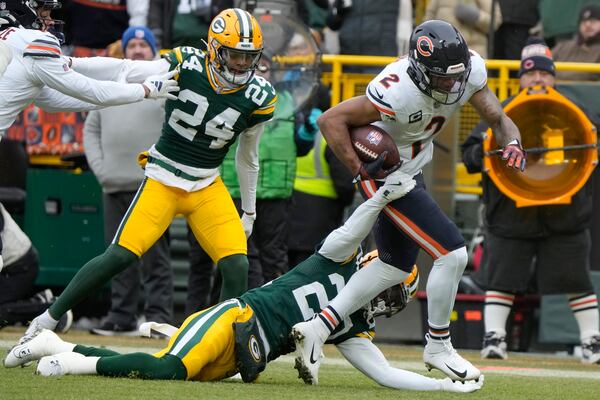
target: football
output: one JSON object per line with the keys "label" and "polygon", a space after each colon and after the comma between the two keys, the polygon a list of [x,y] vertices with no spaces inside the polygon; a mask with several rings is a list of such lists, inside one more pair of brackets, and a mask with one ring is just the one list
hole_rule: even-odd
{"label": "football", "polygon": [[367,125],[359,127],[355,127],[350,130],[351,141],[355,151],[361,161],[366,163],[374,161],[383,151],[389,151],[383,167],[385,169],[389,168],[400,162],[400,156],[396,145],[392,137],[382,129],[372,125]]}

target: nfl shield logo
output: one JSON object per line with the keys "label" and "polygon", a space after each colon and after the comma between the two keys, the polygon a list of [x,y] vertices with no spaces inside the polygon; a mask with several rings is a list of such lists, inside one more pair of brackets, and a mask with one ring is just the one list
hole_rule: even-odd
{"label": "nfl shield logo", "polygon": [[367,139],[369,143],[374,145],[377,146],[381,141],[383,137],[383,136],[380,132],[373,130],[372,131],[371,130],[367,136]]}

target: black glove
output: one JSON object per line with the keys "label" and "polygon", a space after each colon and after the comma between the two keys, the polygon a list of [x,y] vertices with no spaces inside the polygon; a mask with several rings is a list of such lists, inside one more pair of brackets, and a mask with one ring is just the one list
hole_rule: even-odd
{"label": "black glove", "polygon": [[387,157],[388,153],[387,151],[383,151],[374,161],[367,163],[362,163],[357,175],[354,179],[354,183],[363,180],[379,179],[383,179],[387,177],[387,176],[400,168],[402,164],[402,160],[393,166],[388,169],[383,169],[383,165]]}
{"label": "black glove", "polygon": [[507,166],[523,171],[525,170],[527,153],[526,152],[521,145],[521,143],[516,139],[507,144],[503,150],[502,155],[502,159],[507,160]]}

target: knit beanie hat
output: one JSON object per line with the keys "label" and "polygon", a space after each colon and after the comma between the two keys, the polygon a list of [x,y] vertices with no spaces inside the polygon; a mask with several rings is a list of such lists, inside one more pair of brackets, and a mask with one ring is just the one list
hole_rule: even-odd
{"label": "knit beanie hat", "polygon": [[551,51],[546,44],[543,39],[535,37],[530,37],[527,41],[525,46],[522,50],[521,55],[521,63],[519,73],[519,77],[525,73],[534,70],[539,70],[546,71],[556,76],[555,66],[553,60]]}
{"label": "knit beanie hat", "polygon": [[152,31],[148,28],[144,26],[132,26],[123,32],[121,43],[124,54],[128,43],[132,39],[142,39],[146,41],[151,48],[154,56],[156,55],[157,49],[156,40]]}
{"label": "knit beanie hat", "polygon": [[579,24],[583,21],[591,19],[595,19],[600,20],[600,5],[596,4],[588,4],[581,9],[579,17]]}

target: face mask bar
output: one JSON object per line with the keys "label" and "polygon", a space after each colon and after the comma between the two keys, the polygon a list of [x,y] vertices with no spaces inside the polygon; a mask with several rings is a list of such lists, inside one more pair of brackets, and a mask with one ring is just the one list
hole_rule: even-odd
{"label": "face mask bar", "polygon": [[245,51],[222,47],[217,52],[219,64],[220,63],[230,69],[235,69],[244,72],[255,70],[260,59],[262,52],[261,50],[251,51]]}

